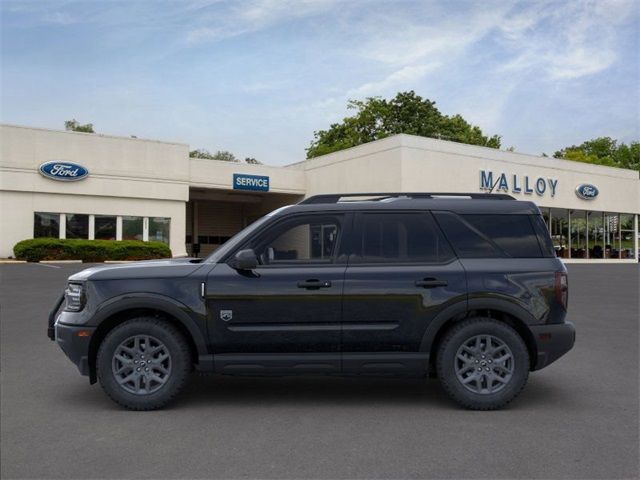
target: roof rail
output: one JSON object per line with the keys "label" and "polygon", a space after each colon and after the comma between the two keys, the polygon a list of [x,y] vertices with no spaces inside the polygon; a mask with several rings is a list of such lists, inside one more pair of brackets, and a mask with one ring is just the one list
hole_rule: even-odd
{"label": "roof rail", "polygon": [[365,197],[376,197],[364,199],[367,201],[376,201],[393,198],[430,199],[435,199],[443,197],[453,197],[490,200],[516,200],[512,196],[505,194],[473,193],[449,192],[387,192],[383,193],[355,193],[333,194],[326,194],[314,195],[303,200],[298,204],[324,204],[339,203],[342,198]]}

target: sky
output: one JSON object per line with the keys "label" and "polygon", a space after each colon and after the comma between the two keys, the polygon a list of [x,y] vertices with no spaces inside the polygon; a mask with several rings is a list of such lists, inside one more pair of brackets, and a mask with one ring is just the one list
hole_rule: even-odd
{"label": "sky", "polygon": [[501,134],[503,147],[530,154],[549,153],[594,137],[608,136],[627,142],[640,139],[640,2],[635,0],[431,1],[327,0],[59,1],[1,0],[1,122],[63,130],[65,119],[93,124],[98,133],[189,143],[191,149],[228,150],[240,158],[253,157],[272,166],[302,161],[314,133],[349,115],[347,100],[378,96],[390,98],[400,91],[411,90],[433,101],[444,115],[460,114],[488,135]]}

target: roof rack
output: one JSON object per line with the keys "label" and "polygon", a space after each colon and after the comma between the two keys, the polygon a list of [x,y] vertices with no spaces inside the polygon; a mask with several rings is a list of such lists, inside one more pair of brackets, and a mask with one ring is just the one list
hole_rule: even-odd
{"label": "roof rack", "polygon": [[462,198],[489,200],[516,200],[512,196],[505,194],[471,193],[449,192],[439,193],[441,192],[387,192],[383,193],[355,193],[333,194],[326,194],[314,195],[303,200],[298,204],[324,204],[339,203],[342,198],[365,197],[375,197],[364,199],[364,201],[377,201],[394,198],[429,199],[435,199],[443,197]]}

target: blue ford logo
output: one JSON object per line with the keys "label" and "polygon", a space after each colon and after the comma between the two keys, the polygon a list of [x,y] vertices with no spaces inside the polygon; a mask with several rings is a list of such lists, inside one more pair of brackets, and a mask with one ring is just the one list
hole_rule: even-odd
{"label": "blue ford logo", "polygon": [[582,184],[576,187],[576,195],[581,198],[586,200],[590,200],[594,199],[598,196],[599,192],[598,188],[596,186],[589,184]]}
{"label": "blue ford logo", "polygon": [[88,171],[85,167],[71,162],[57,161],[50,161],[40,165],[39,170],[42,175],[51,179],[61,181],[77,181],[83,179],[88,176]]}

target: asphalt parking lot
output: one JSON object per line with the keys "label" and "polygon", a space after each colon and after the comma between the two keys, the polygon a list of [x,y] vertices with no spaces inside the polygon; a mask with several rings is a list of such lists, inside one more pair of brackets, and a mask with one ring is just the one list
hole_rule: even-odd
{"label": "asphalt parking lot", "polygon": [[570,265],[570,317],[579,332],[575,349],[547,369],[532,374],[524,393],[506,410],[495,412],[470,412],[459,409],[448,400],[436,381],[397,379],[280,378],[264,379],[196,376],[176,403],[163,411],[135,413],[120,409],[105,396],[98,385],[90,386],[46,334],[46,317],[67,276],[87,265],[0,265],[0,322],[1,478],[638,478],[639,437],[639,269],[637,265]]}

